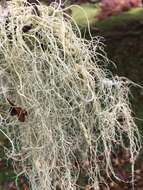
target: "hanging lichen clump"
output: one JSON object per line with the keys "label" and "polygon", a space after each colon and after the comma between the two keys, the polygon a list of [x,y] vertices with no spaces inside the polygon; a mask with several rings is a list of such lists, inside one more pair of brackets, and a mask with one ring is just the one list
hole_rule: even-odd
{"label": "hanging lichen clump", "polygon": [[[134,178],[134,164],[140,148],[140,141],[138,131],[133,119],[128,99],[129,87],[130,82],[126,79],[112,76],[110,72],[102,70],[98,65],[108,61],[104,55],[99,38],[92,38],[90,42],[80,37],[80,32],[76,24],[68,14],[57,5],[47,7],[40,4],[35,7],[28,5],[21,1],[14,1],[8,4],[9,14],[1,19],[0,28],[0,99],[2,112],[0,112],[1,123],[1,127],[0,131],[8,138],[11,144],[11,148],[6,150],[7,157],[18,163],[21,169],[16,171],[18,176],[23,174],[28,177],[32,190],[49,190],[59,188],[62,190],[80,189],[79,177],[84,169],[84,174],[88,179],[88,184],[95,190],[99,189],[99,183],[105,183],[103,176],[103,167],[106,174],[120,180],[114,171],[111,160],[111,155],[115,148],[119,146],[123,149],[129,150],[132,172],[132,185]],[[102,160],[98,159],[102,156]]]}

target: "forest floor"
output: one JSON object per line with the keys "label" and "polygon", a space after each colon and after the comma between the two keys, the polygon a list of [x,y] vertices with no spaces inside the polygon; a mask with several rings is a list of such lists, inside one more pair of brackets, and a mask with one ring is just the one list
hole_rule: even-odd
{"label": "forest floor", "polygon": [[[120,153],[116,156],[117,157],[113,156],[112,161],[117,178],[118,177],[122,180],[120,181],[117,180],[113,177],[112,179],[112,174],[110,180],[105,174],[105,178],[107,185],[108,183],[108,187],[103,184],[100,184],[100,190],[132,190],[132,183],[130,183],[131,179],[131,174],[129,166],[129,156],[128,152],[118,152]],[[17,179],[10,161],[7,161],[1,158],[0,163],[0,190],[30,190],[29,183],[28,185],[28,180],[23,176],[21,176]],[[143,164],[141,156],[137,161],[135,167],[134,190],[143,190]],[[92,190],[92,188],[87,183],[88,179],[83,178],[84,174],[82,170],[82,172],[80,178],[77,183],[78,187],[80,185],[82,186],[80,190]],[[18,184],[18,187],[15,185]]]}

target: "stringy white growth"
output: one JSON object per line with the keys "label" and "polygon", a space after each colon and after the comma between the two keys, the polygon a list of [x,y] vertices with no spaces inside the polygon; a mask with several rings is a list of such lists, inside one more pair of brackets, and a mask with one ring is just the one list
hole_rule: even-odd
{"label": "stringy white growth", "polygon": [[[0,97],[3,108],[7,114],[1,114],[1,117],[6,118],[6,122],[1,122],[1,126],[4,134],[9,138],[12,145],[12,149],[7,150],[7,156],[18,162],[24,171],[17,171],[18,176],[22,174],[28,175],[32,190],[47,190],[56,189],[57,186],[63,190],[79,189],[80,184],[79,179],[82,169],[89,179],[89,183],[95,190],[99,189],[99,182],[103,182],[102,170],[101,165],[105,164],[104,166],[108,175],[112,175],[119,179],[112,166],[110,153],[114,151],[114,147],[119,146],[130,151],[133,171],[134,162],[139,152],[140,146],[140,140],[137,128],[131,115],[130,105],[128,101],[129,86],[129,82],[117,77],[113,77],[101,69],[97,64],[107,59],[103,56],[103,60],[97,51],[99,39],[94,38],[91,43],[83,39],[82,40],[78,27],[69,20],[67,15],[60,8],[47,7],[43,5],[38,5],[40,16],[34,14],[31,6],[28,7],[21,3],[14,1],[9,6],[11,16],[8,17],[8,22],[0,25],[0,71],[1,75],[0,82]],[[11,116],[9,112],[10,105],[7,101],[7,98],[28,112],[28,116],[24,123],[20,122],[16,116]],[[103,156],[103,162],[100,166],[99,156]],[[23,32],[26,26],[31,27],[28,31]],[[90,46],[94,43],[94,49]]]}

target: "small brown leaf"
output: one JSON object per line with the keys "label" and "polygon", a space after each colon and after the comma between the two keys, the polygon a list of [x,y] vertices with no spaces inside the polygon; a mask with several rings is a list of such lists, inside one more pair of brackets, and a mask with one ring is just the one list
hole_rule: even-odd
{"label": "small brown leaf", "polygon": [[27,111],[24,109],[15,105],[12,101],[7,98],[8,101],[11,106],[10,111],[10,115],[13,116],[17,116],[19,121],[22,122],[24,122],[27,115]]}
{"label": "small brown leaf", "polygon": [[90,185],[86,185],[85,188],[85,190],[91,190],[92,187]]}
{"label": "small brown leaf", "polygon": [[29,187],[24,183],[22,186],[22,190],[29,190]]}

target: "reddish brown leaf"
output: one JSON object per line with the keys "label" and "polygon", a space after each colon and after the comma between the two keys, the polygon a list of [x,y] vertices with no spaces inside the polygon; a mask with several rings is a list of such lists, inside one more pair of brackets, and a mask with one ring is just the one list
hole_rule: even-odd
{"label": "reddish brown leaf", "polygon": [[27,115],[27,111],[24,109],[15,105],[12,101],[7,98],[8,101],[11,106],[10,111],[10,115],[13,116],[17,116],[19,121],[22,122],[26,121],[25,120]]}
{"label": "reddish brown leaf", "polygon": [[22,185],[22,190],[29,190],[29,187],[25,184]]}

